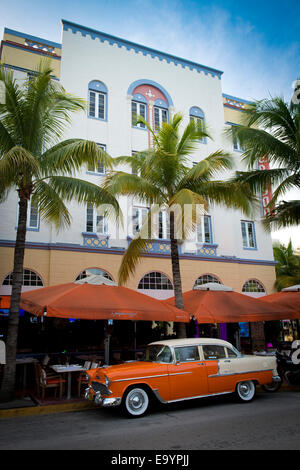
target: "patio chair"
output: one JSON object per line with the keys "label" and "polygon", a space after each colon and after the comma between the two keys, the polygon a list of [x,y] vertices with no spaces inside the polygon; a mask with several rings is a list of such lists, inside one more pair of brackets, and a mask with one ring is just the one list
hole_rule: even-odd
{"label": "patio chair", "polygon": [[54,375],[48,376],[46,372],[38,362],[35,365],[35,370],[37,394],[39,398],[42,394],[42,402],[45,398],[45,394],[47,389],[54,389],[55,395],[56,396],[58,389],[59,391],[59,396],[60,400],[62,399],[63,389],[63,385],[65,384],[66,380],[59,375]]}
{"label": "patio chair", "polygon": [[[84,372],[80,372],[77,377],[78,391],[78,397],[82,396],[81,395],[81,389],[82,385],[87,385],[86,373]],[[85,369],[87,370],[91,368],[91,361],[85,361],[84,366]]]}

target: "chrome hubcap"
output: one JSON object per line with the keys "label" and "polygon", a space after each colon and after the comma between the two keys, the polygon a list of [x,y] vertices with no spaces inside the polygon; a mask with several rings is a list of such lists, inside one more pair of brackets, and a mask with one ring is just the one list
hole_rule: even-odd
{"label": "chrome hubcap", "polygon": [[239,392],[242,398],[248,398],[253,392],[253,386],[251,383],[245,382],[240,384],[239,385]]}
{"label": "chrome hubcap", "polygon": [[129,403],[130,401],[130,405],[134,410],[138,409],[142,407],[144,403],[144,399],[142,395],[139,393],[137,393],[130,397]]}

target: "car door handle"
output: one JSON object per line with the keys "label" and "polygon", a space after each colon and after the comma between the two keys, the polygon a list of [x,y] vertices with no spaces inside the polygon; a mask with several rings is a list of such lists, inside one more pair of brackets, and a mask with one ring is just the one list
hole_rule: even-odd
{"label": "car door handle", "polygon": [[223,362],[228,363],[232,362],[230,361],[232,360],[226,360]]}
{"label": "car door handle", "polygon": [[197,363],[197,365],[202,366],[206,365],[204,364],[206,363]]}

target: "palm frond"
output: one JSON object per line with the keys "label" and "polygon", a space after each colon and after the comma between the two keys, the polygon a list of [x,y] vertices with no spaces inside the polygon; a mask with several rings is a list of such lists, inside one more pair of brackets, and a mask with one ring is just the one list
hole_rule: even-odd
{"label": "palm frond", "polygon": [[122,285],[126,283],[129,278],[135,271],[137,265],[140,260],[142,253],[147,250],[147,248],[151,240],[147,239],[144,239],[138,236],[131,241],[129,245],[122,258],[121,265],[119,271],[119,284]]}

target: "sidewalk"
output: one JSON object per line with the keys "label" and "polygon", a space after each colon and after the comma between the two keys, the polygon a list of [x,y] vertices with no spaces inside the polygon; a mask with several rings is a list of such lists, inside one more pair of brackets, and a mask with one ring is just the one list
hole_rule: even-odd
{"label": "sidewalk", "polygon": [[13,401],[0,403],[0,419],[24,416],[30,416],[47,414],[82,410],[95,408],[95,405],[85,400],[77,399],[72,400],[52,401],[39,402],[35,397],[29,396],[25,397],[17,398]]}

